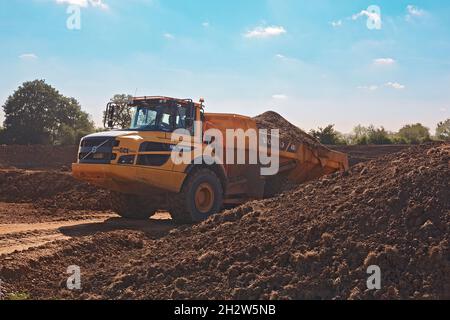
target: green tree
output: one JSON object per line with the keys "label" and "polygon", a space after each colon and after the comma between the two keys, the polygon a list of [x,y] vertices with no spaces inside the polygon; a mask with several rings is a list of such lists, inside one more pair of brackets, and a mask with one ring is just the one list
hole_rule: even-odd
{"label": "green tree", "polygon": [[[63,142],[72,144],[77,143],[77,138],[82,135],[94,131],[94,123],[90,120],[88,114],[82,111],[80,105],[76,99],[63,96],[55,89],[43,80],[37,80],[23,83],[7,100],[3,107],[5,115],[4,128],[5,126],[4,137],[5,142],[9,144],[59,144]],[[69,129],[73,131],[67,136]]]}
{"label": "green tree", "polygon": [[350,138],[353,144],[363,145],[367,145],[368,143],[368,128],[361,125],[357,125],[353,130],[353,131]]}
{"label": "green tree", "polygon": [[359,125],[354,128],[352,133],[351,138],[352,143],[360,145],[366,145],[370,144],[379,145],[388,144],[392,144],[393,142],[391,138],[392,134],[385,130],[383,126],[378,128],[373,125],[367,127],[361,126],[363,125]]}
{"label": "green tree", "polygon": [[345,144],[345,140],[343,139],[342,134],[335,130],[333,124],[327,126],[324,128],[320,128],[319,126],[318,130],[312,130],[311,129],[310,134],[317,139],[323,144],[328,145],[336,145]]}
{"label": "green tree", "polygon": [[5,132],[4,128],[0,127],[0,145],[4,144],[6,143],[5,136]]}
{"label": "green tree", "polygon": [[[133,97],[132,95],[124,94],[116,94],[109,100],[117,106],[115,110],[116,112],[114,116],[113,123],[113,128],[129,128],[131,124],[131,111],[128,104]],[[106,115],[104,112],[104,118]]]}
{"label": "green tree", "polygon": [[407,125],[400,129],[399,133],[398,131],[398,136],[403,139],[409,144],[419,144],[425,142],[430,141],[430,133],[429,129],[425,127],[422,124],[418,123],[417,124]]}
{"label": "green tree", "polygon": [[446,140],[446,141],[450,140],[450,119],[445,120],[445,121],[438,123],[436,130],[436,138],[442,140]]}
{"label": "green tree", "polygon": [[372,125],[368,127],[367,136],[367,143],[370,144],[379,145],[392,144],[392,140],[390,138],[390,133],[387,132],[384,128],[384,127],[377,128]]}

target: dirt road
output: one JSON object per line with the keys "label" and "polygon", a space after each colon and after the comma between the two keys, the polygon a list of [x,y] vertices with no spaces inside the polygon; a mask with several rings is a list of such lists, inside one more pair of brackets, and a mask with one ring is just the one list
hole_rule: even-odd
{"label": "dirt road", "polygon": [[8,254],[26,250],[35,247],[39,247],[58,240],[69,240],[71,237],[65,234],[64,230],[81,226],[82,225],[92,225],[105,223],[105,219],[99,219],[91,219],[75,221],[53,222],[26,224],[6,224],[0,225],[0,255]]}
{"label": "dirt road", "polygon": [[[125,220],[118,218],[116,214],[104,212],[93,215],[78,215],[76,220],[61,220],[33,223],[16,223],[0,224],[0,256],[27,250],[31,248],[40,247],[57,241],[70,240],[74,238],[121,230],[139,230],[155,237],[166,233],[174,227],[170,219],[170,215],[165,213],[160,213],[156,215],[149,222]],[[8,213],[17,209],[17,204],[12,204],[0,203],[0,208],[4,209],[9,207],[12,211],[6,210]],[[72,214],[77,214],[77,211]]]}

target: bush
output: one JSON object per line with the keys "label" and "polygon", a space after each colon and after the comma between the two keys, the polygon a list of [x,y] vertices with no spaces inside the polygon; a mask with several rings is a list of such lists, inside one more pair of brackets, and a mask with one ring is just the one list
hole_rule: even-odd
{"label": "bush", "polygon": [[318,130],[312,130],[311,129],[310,134],[317,139],[323,144],[328,145],[345,145],[346,143],[345,139],[344,139],[343,135],[334,129],[334,125],[328,125],[327,127],[323,128],[318,128]]}
{"label": "bush", "polygon": [[353,129],[353,133],[351,136],[351,140],[353,144],[362,145],[374,144],[378,145],[389,144],[393,143],[392,137],[391,139],[392,134],[386,131],[383,127],[377,128],[371,124],[369,127],[366,127],[359,125]]}
{"label": "bush", "polygon": [[5,144],[6,144],[6,141],[5,132],[4,128],[0,127],[0,145]]}
{"label": "bush", "polygon": [[373,127],[375,126],[370,126],[368,132],[367,138],[367,142],[368,144],[381,145],[391,144],[393,143],[391,139],[390,138],[390,133],[387,132],[383,127],[377,128]]}
{"label": "bush", "polygon": [[450,119],[446,119],[448,120],[438,123],[436,130],[436,138],[442,140],[449,141],[450,139]]}
{"label": "bush", "polygon": [[398,133],[399,138],[403,139],[409,144],[418,144],[426,142],[431,141],[430,133],[428,128],[424,127],[422,124],[418,123],[417,124],[407,125],[404,126]]}

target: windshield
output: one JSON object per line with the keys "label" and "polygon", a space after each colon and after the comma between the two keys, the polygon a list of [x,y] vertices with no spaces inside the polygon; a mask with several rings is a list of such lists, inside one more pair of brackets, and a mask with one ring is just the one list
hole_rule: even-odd
{"label": "windshield", "polygon": [[186,119],[189,115],[190,108],[182,106],[178,104],[172,104],[170,105],[155,105],[151,106],[147,105],[139,106],[131,106],[131,125],[130,129],[134,130],[149,131],[159,131],[172,132],[178,129],[186,129]]}

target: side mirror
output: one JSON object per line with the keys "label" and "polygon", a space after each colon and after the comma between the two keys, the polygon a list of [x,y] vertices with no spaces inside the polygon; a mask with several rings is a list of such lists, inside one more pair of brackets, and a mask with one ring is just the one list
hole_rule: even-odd
{"label": "side mirror", "polygon": [[114,127],[114,120],[116,113],[116,105],[112,103],[108,103],[106,109],[104,119],[104,127],[111,129]]}

